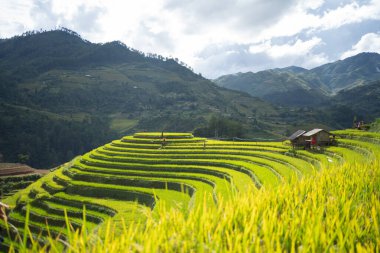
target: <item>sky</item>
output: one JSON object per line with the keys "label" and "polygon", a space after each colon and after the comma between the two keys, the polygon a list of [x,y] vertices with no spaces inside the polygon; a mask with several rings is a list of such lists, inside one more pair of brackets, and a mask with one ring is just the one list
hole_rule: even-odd
{"label": "sky", "polygon": [[220,0],[48,0],[0,0],[0,38],[7,38],[33,30],[49,30],[61,27],[65,27],[78,33],[85,39],[95,43],[101,43],[118,40],[131,47],[146,53],[155,53],[167,57],[177,58],[193,68],[195,72],[211,79],[227,74],[250,71],[255,72],[267,69],[285,67],[294,65],[309,69],[330,62],[352,56],[361,52],[380,52],[380,0]]}

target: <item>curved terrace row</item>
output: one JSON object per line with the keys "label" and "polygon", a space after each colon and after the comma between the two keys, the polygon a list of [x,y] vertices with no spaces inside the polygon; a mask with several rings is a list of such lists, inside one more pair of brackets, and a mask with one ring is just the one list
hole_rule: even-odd
{"label": "curved terrace row", "polygon": [[171,207],[187,209],[205,202],[215,206],[221,198],[228,199],[236,193],[243,192],[249,187],[274,187],[282,182],[307,175],[312,175],[321,167],[327,167],[328,163],[355,162],[362,162],[379,156],[380,150],[378,143],[380,136],[375,135],[365,136],[360,132],[338,132],[344,137],[338,140],[338,146],[331,146],[320,152],[311,152],[303,150],[292,151],[287,143],[275,142],[240,142],[209,140],[194,137],[188,133],[138,133],[107,144],[73,160],[35,183],[32,190],[28,188],[14,197],[10,204],[16,205],[9,217],[11,223],[22,229],[27,209],[25,203],[29,202],[30,224],[31,231],[36,234],[47,233],[45,222],[48,222],[50,233],[66,235],[65,209],[70,219],[73,228],[80,228],[83,223],[82,207],[86,206],[87,227],[91,230],[96,228],[107,219],[111,217],[116,220],[144,220],[145,209],[153,209],[159,202]]}

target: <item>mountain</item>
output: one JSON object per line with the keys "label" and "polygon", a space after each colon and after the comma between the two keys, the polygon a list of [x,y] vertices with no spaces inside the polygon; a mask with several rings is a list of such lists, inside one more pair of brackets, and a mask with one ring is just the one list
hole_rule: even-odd
{"label": "mountain", "polygon": [[296,66],[288,66],[290,67],[280,68],[276,68],[275,70],[283,72],[290,72],[296,74],[307,72],[308,70],[304,68]]}
{"label": "mountain", "polygon": [[63,29],[37,33],[33,32],[0,41],[0,152],[6,161],[16,161],[21,157],[27,157],[28,163],[34,167],[49,167],[66,161],[108,141],[134,131],[160,130],[171,131],[190,131],[207,126],[209,120],[213,117],[223,117],[235,122],[248,136],[253,133],[257,136],[272,136],[284,131],[283,127],[275,125],[271,117],[276,117],[277,111],[272,105],[248,94],[219,87],[212,82],[194,73],[188,68],[176,60],[154,55],[146,55],[119,42],[100,44],[91,43],[70,30]]}
{"label": "mountain", "polygon": [[376,53],[360,53],[360,54],[341,60],[314,68],[310,71],[320,77],[322,83],[329,87],[332,92],[336,92],[343,89],[350,88],[355,86],[364,84],[371,81],[380,80],[380,55]]}
{"label": "mountain", "polygon": [[308,71],[302,68],[291,67],[283,69],[275,69],[262,71],[255,73],[249,72],[223,76],[213,81],[215,81],[219,86],[235,90],[244,91],[256,97],[259,97],[269,102],[281,105],[292,106],[313,105],[323,103],[327,98],[328,92],[324,86],[320,83],[318,79],[313,80],[310,76],[303,76]]}
{"label": "mountain", "polygon": [[380,80],[378,80],[365,85],[352,87],[340,91],[334,98],[334,104],[340,104],[348,106],[365,120],[366,122],[374,120],[374,117],[380,116]]}
{"label": "mountain", "polygon": [[331,63],[309,70],[293,66],[287,68],[267,70],[254,73],[250,72],[227,75],[217,78],[214,82],[220,86],[235,90],[244,91],[252,95],[276,104],[286,106],[312,106],[324,104],[334,95],[341,90],[363,85],[372,81],[380,80],[380,55],[376,53],[362,53],[346,59]]}
{"label": "mountain", "polygon": [[[221,87],[197,74],[178,60],[151,54],[147,55],[116,41],[102,44],[91,43],[70,30],[63,29],[45,32],[33,32],[0,41],[0,157],[9,162],[24,162],[36,168],[48,168],[65,162],[111,140],[136,131],[177,131],[192,132],[204,136],[277,139],[283,138],[296,129],[318,127],[327,129],[349,127],[355,115],[368,115],[360,100],[354,102],[348,97],[355,95],[355,90],[343,89],[333,97],[332,83],[325,83],[319,73],[334,73],[326,69],[308,70],[294,66],[286,68],[221,77],[218,83]],[[377,77],[359,69],[358,61],[351,60],[350,70],[353,76],[366,75],[366,80]],[[235,86],[244,91],[247,87],[254,97],[245,92],[229,90]],[[336,68],[335,72],[343,77],[344,71]],[[375,116],[379,107],[371,108]],[[352,89],[360,82],[352,81]],[[363,99],[374,102],[363,95]],[[371,60],[371,65],[375,64],[375,60]]]}
{"label": "mountain", "polygon": [[100,66],[106,64],[110,64],[142,61],[141,55],[137,51],[125,50],[125,46],[119,42],[113,42],[102,44],[94,44],[81,38],[79,35],[72,31],[65,29],[39,33],[30,33],[1,41],[0,54],[2,74],[11,75],[18,75],[21,80],[34,77],[49,70],[59,68],[64,68],[75,69],[79,67]]}
{"label": "mountain", "polygon": [[[45,110],[63,115],[76,117],[78,113],[91,115],[104,114],[114,119],[136,119],[158,117],[176,112],[178,117],[185,116],[191,118],[191,122],[186,122],[186,126],[178,126],[179,130],[192,130],[193,126],[187,126],[214,112],[232,114],[257,108],[274,112],[272,107],[259,99],[254,99],[243,93],[220,88],[208,80],[194,73],[189,69],[170,59],[148,57],[117,42],[102,44],[94,44],[84,40],[74,33],[60,30],[33,34],[4,41],[0,51],[0,66],[4,71],[1,76],[3,80],[2,84],[4,91],[0,97],[4,103],[26,106],[39,110]],[[162,128],[173,123],[169,121],[162,125],[154,119],[154,128]],[[144,124],[139,127],[151,127]]]}

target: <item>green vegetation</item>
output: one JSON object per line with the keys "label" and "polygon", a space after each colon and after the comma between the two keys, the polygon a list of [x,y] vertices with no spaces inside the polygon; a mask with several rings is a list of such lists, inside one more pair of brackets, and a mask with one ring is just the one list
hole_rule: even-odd
{"label": "green vegetation", "polygon": [[323,103],[326,99],[329,89],[316,77],[312,78],[313,75],[308,70],[300,68],[300,71],[294,72],[294,70],[290,68],[286,68],[282,69],[274,69],[266,70],[255,73],[250,72],[244,73],[240,73],[222,76],[214,80],[219,86],[246,92],[254,96],[258,97],[275,104],[285,106],[311,106]]}
{"label": "green vegetation", "polygon": [[39,174],[33,174],[31,175],[14,176],[6,177],[1,177],[0,180],[0,200],[14,194],[19,190],[25,188],[32,183],[40,178],[42,176]]}
{"label": "green vegetation", "polygon": [[[29,33],[0,41],[0,149],[0,156],[5,161],[18,162],[23,161],[35,168],[50,168],[61,164],[106,142],[137,131],[160,131],[193,132],[202,137],[245,138],[257,138],[282,140],[298,127],[344,128],[350,126],[355,115],[361,120],[368,120],[379,115],[378,82],[371,85],[364,85],[336,96],[333,102],[325,107],[309,107],[326,101],[326,90],[338,88],[344,84],[357,84],[366,77],[370,80],[379,75],[365,70],[377,64],[378,55],[367,54],[359,55],[357,62],[353,59],[344,64],[339,62],[320,68],[321,75],[295,67],[285,69],[265,71],[254,74],[257,78],[251,78],[249,74],[242,74],[242,82],[227,79],[227,83],[233,85],[239,82],[252,87],[254,97],[247,94],[222,88],[197,74],[177,60],[140,52],[118,42],[95,44],[82,39],[79,35],[66,29],[53,31]],[[265,102],[257,97],[280,103],[287,99],[294,108],[286,108]],[[341,73],[346,67],[351,75]],[[330,74],[329,78],[321,77]]]}
{"label": "green vegetation", "polygon": [[[102,251],[123,252],[127,249],[133,251],[160,252],[158,251],[173,252],[207,251],[214,250],[218,252],[273,252],[284,251],[291,252],[303,251],[310,252],[333,251],[346,252],[350,251],[367,252],[375,252],[379,250],[380,240],[379,228],[380,208],[378,187],[380,186],[378,178],[380,176],[378,168],[379,164],[369,165],[356,165],[348,164],[328,170],[324,169],[314,178],[306,178],[300,181],[294,181],[288,184],[283,184],[277,188],[262,189],[259,193],[247,190],[246,194],[237,195],[233,200],[221,204],[216,209],[208,207],[198,207],[187,215],[175,209],[168,210],[164,208],[159,208],[158,218],[150,216],[146,222],[125,230],[119,235],[113,233],[111,228],[107,231],[105,240],[96,241],[92,243],[82,239],[85,235],[78,233],[71,238],[72,252],[94,251]],[[371,173],[371,177],[362,177],[366,173]]]}
{"label": "green vegetation", "polygon": [[[31,251],[74,252],[123,252],[127,251],[164,252],[285,251],[289,252],[380,251],[380,228],[379,179],[380,141],[379,122],[372,124],[370,132],[351,130],[335,131],[338,145],[314,150],[292,150],[288,142],[237,141],[246,138],[281,140],[295,128],[328,127],[342,128],[351,124],[354,117],[366,121],[379,116],[379,81],[365,83],[370,80],[378,80],[379,73],[368,75],[368,67],[377,66],[378,54],[363,54],[309,71],[297,67],[236,75],[242,82],[225,77],[221,79],[243,91],[245,85],[251,85],[248,91],[280,106],[275,106],[246,94],[218,87],[176,60],[154,55],[146,55],[118,42],[95,44],[84,40],[74,32],[62,29],[48,32],[31,33],[0,41],[0,160],[23,162],[39,168],[47,168],[68,162],[31,184],[34,176],[8,177],[0,180],[1,194],[11,194],[3,201],[11,207],[7,222],[0,221],[1,234],[0,251],[21,252]],[[347,88],[338,93],[326,104],[326,94]],[[212,140],[204,137],[226,138],[232,141]],[[135,131],[142,131],[131,136],[122,137]],[[307,107],[322,104],[318,109]],[[21,189],[13,195],[14,188]],[[284,108],[284,104],[295,108]],[[103,146],[99,145],[117,139]]]}
{"label": "green vegetation", "polygon": [[76,155],[81,154],[106,142],[116,136],[116,133],[110,131],[107,121],[98,117],[89,116],[82,119],[63,117],[55,113],[47,113],[41,110],[35,110],[17,107],[7,104],[1,102],[1,94],[0,96],[0,153],[4,156],[4,160],[8,161],[25,163],[35,168],[51,168],[70,160]]}
{"label": "green vegetation", "polygon": [[23,189],[35,181],[42,177],[42,175],[49,171],[43,170],[37,170],[30,167],[24,164],[18,163],[0,163],[0,200],[1,200],[16,193],[18,190]]}
{"label": "green vegetation", "polygon": [[[296,250],[317,251],[334,249],[344,251],[365,249],[376,250],[379,246],[378,226],[380,226],[378,192],[380,186],[378,164],[380,156],[380,136],[376,133],[348,130],[334,132],[339,135],[338,145],[317,151],[297,150],[289,153],[290,145],[286,142],[245,142],[209,140],[193,136],[189,133],[143,132],[111,142],[65,164],[4,201],[13,208],[9,215],[9,222],[18,228],[18,233],[11,229],[2,245],[12,250],[19,247],[17,235],[24,232],[26,220],[33,237],[20,244],[39,248],[46,244],[59,252],[64,246],[53,238],[58,236],[72,245],[74,252],[99,250],[118,251],[125,249],[135,250],[136,244],[148,251],[206,250],[227,251],[240,250],[291,251]],[[4,231],[7,224],[0,223]],[[82,236],[89,236],[90,240],[85,240]],[[71,225],[67,227],[67,219]]]}
{"label": "green vegetation", "polygon": [[[274,124],[265,124],[273,121],[269,116],[275,117],[277,113],[271,105],[246,94],[221,88],[210,81],[194,73],[188,68],[178,61],[155,55],[146,55],[118,42],[95,44],[84,40],[73,32],[64,29],[48,32],[32,33],[0,41],[0,119],[0,151],[5,161],[18,161],[18,155],[28,155],[27,164],[37,168],[50,168],[61,164],[106,142],[137,131],[189,131],[206,126],[213,115],[228,117],[238,121],[246,130],[247,136],[259,132],[263,135],[271,136],[273,131],[280,128]],[[251,118],[255,118],[255,126],[252,125]]]}
{"label": "green vegetation", "polygon": [[207,126],[195,129],[194,134],[199,136],[208,137],[225,137],[229,138],[236,137],[240,138],[244,136],[244,132],[243,125],[239,122],[222,117],[217,118],[218,117],[212,117]]}
{"label": "green vegetation", "polygon": [[111,121],[110,125],[110,129],[112,130],[120,133],[127,132],[135,126],[138,122],[139,121],[135,119],[117,118],[113,118]]}
{"label": "green vegetation", "polygon": [[[367,122],[373,121],[380,116],[380,73],[371,69],[380,63],[380,55],[376,53],[361,53],[352,57],[323,65],[309,70],[294,66],[282,68],[266,70],[253,73],[252,72],[231,74],[220,77],[213,81],[219,86],[248,93],[263,100],[279,106],[278,110],[279,114],[277,124],[286,123],[290,133],[300,129],[317,128],[332,129],[339,129],[351,127],[353,118]],[[292,128],[292,126],[299,127],[298,129]],[[282,110],[284,106],[289,108]]]}
{"label": "green vegetation", "polygon": [[[368,119],[379,116],[379,82],[380,76],[379,72],[370,70],[380,63],[380,55],[376,53],[362,53],[349,58],[335,62],[326,64],[309,70],[294,66],[284,68],[272,69],[256,72],[239,73],[222,76],[214,80],[219,86],[246,92],[250,94],[261,98],[272,103],[283,106],[303,107],[308,106],[323,106],[331,110],[338,105],[343,105],[351,109],[357,116],[361,115]],[[330,106],[325,106],[327,102]]]}
{"label": "green vegetation", "polygon": [[370,124],[370,129],[368,129],[372,132],[376,132],[380,133],[380,118],[376,119],[373,123]]}

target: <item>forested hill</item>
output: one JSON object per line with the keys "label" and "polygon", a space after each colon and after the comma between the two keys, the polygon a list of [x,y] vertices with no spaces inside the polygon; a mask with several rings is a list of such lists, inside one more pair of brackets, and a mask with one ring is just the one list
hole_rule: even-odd
{"label": "forested hill", "polygon": [[[44,32],[33,32],[7,39],[0,40],[0,159],[11,162],[25,162],[36,168],[48,168],[70,160],[74,156],[83,153],[112,140],[133,132],[142,131],[194,131],[198,135],[207,136],[282,139],[298,128],[342,128],[350,126],[354,117],[365,114],[366,104],[361,100],[355,100],[348,98],[355,90],[343,94],[332,100],[326,100],[325,96],[331,88],[330,84],[322,85],[322,81],[313,75],[301,76],[309,70],[293,67],[271,71],[272,78],[260,77],[268,84],[281,84],[282,79],[287,81],[285,87],[296,87],[288,92],[288,97],[296,101],[296,107],[290,108],[275,105],[242,92],[230,90],[219,86],[195,73],[182,62],[153,54],[145,54],[128,47],[120,42],[97,44],[87,41],[74,32],[66,29]],[[277,103],[288,98],[281,93],[281,89],[274,88],[271,90],[278,93],[267,95]],[[378,94],[367,90],[361,96],[369,101],[367,94]],[[297,106],[300,99],[304,102],[310,102],[308,106]],[[358,68],[352,67],[350,72],[355,76]],[[319,69],[325,74],[334,72],[324,69]],[[300,93],[300,87],[309,87]],[[343,74],[340,66],[336,71]],[[313,106],[323,103],[323,107]],[[312,90],[313,97],[308,96]],[[363,75],[367,72],[359,71]]]}
{"label": "forested hill", "polygon": [[72,31],[65,29],[39,33],[29,33],[0,41],[0,66],[1,88],[5,93],[9,93],[13,87],[15,89],[18,83],[29,79],[33,80],[40,75],[52,70],[61,70],[74,71],[92,69],[102,66],[124,64],[146,64],[146,67],[163,67],[170,71],[180,72],[185,76],[194,76],[192,72],[172,59],[165,59],[159,56],[155,57],[147,57],[141,52],[129,48],[125,45],[118,41],[102,44],[95,44],[81,38],[79,35]]}
{"label": "forested hill", "polygon": [[[177,60],[154,55],[146,55],[130,48],[119,42],[95,44],[85,40],[76,33],[65,29],[45,32],[33,32],[0,41],[0,152],[6,161],[17,161],[21,159],[34,167],[45,168],[59,164],[106,142],[131,132],[148,130],[189,131],[203,127],[202,134],[211,130],[206,127],[212,117],[230,119],[221,121],[237,134],[246,133],[254,133],[259,136],[281,136],[285,131],[284,127],[274,124],[277,112],[273,106],[247,94],[222,88],[192,71]],[[229,130],[220,128],[219,135]]]}
{"label": "forested hill", "polygon": [[330,63],[311,69],[310,72],[314,74],[320,78],[321,82],[325,84],[331,91],[335,93],[344,89],[348,89],[368,83],[374,81],[380,80],[380,54],[376,53],[361,53],[354,56],[349,57],[345,59]]}
{"label": "forested hill", "polygon": [[380,55],[376,53],[363,53],[341,60],[323,65],[310,70],[294,66],[280,69],[274,69],[261,71],[256,73],[248,72],[222,76],[214,80],[218,85],[235,90],[244,91],[250,94],[261,98],[272,103],[284,106],[295,106],[299,107],[306,106],[318,106],[326,104],[331,98],[341,91],[357,87],[361,87],[374,81],[380,80]]}

